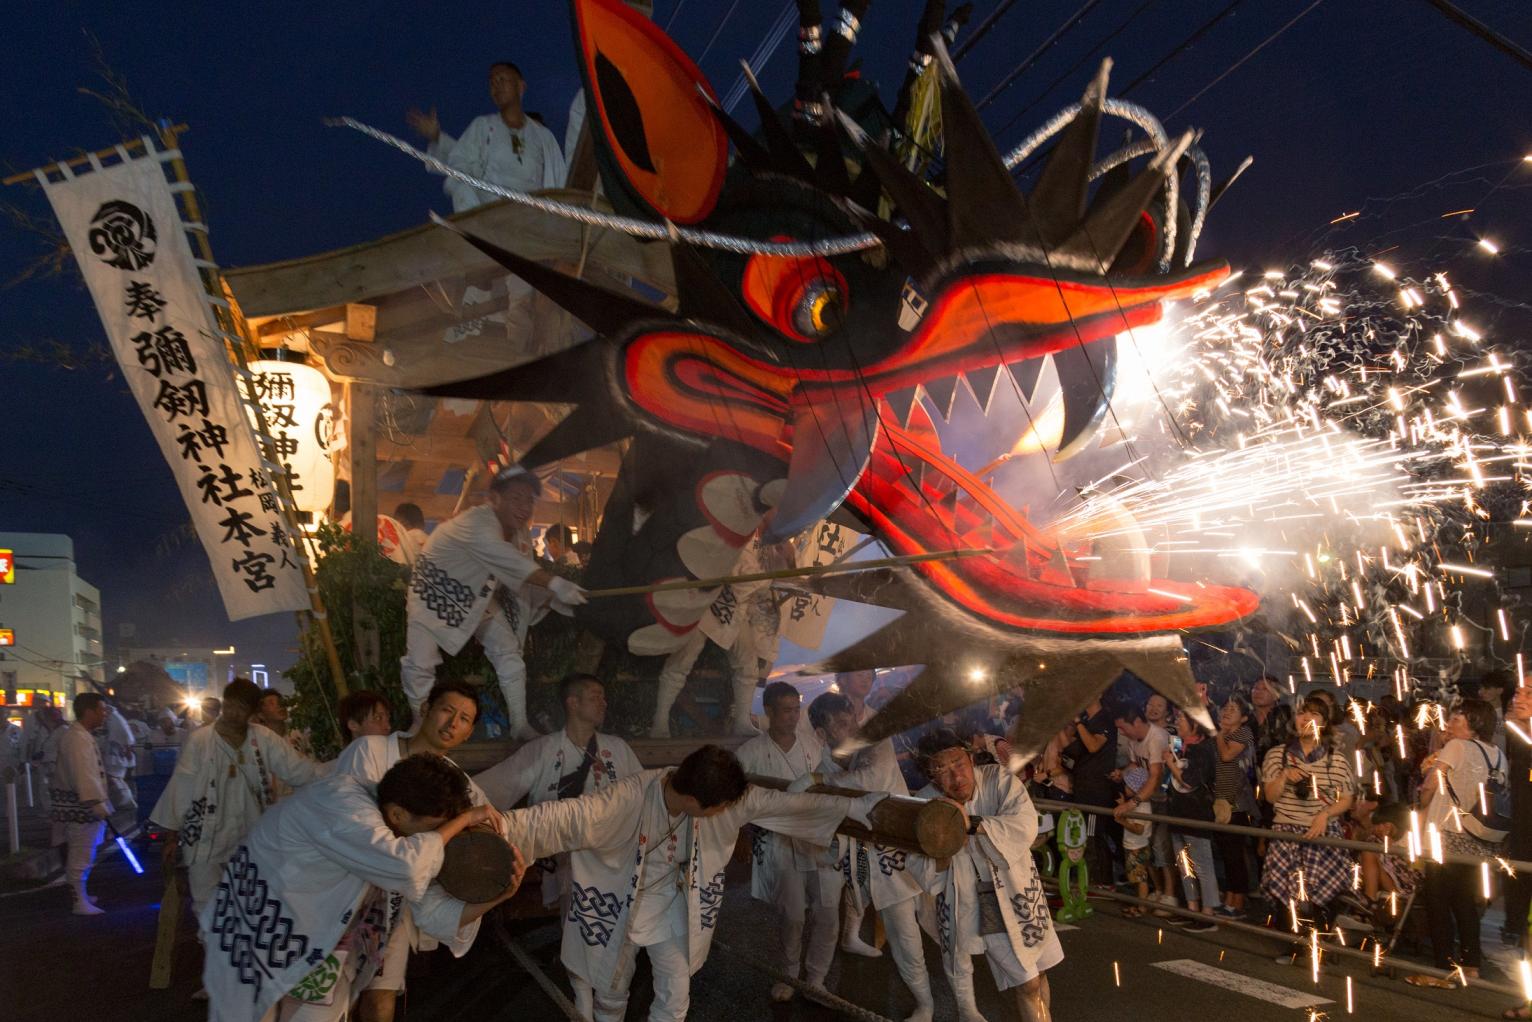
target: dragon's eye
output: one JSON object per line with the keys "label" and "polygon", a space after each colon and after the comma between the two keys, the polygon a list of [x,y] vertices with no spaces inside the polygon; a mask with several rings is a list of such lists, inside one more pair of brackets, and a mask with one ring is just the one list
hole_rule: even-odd
{"label": "dragon's eye", "polygon": [[792,323],[796,333],[805,337],[817,339],[834,331],[840,324],[844,310],[844,299],[837,282],[819,277],[802,288],[792,309]]}
{"label": "dragon's eye", "polygon": [[741,286],[747,303],[755,314],[783,335],[800,342],[813,343],[833,334],[841,325],[849,302],[849,292],[844,277],[826,260],[814,257],[791,257],[755,255],[747,263]]}

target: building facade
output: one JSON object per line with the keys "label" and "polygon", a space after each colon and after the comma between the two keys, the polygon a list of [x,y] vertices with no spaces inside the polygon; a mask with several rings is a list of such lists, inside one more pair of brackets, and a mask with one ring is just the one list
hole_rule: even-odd
{"label": "building facade", "polygon": [[72,540],[65,535],[0,532],[0,551],[10,551],[13,581],[0,584],[0,671],[0,684],[7,704],[29,705],[43,693],[66,705],[75,694],[105,683],[100,594],[96,587],[83,580],[77,573]]}

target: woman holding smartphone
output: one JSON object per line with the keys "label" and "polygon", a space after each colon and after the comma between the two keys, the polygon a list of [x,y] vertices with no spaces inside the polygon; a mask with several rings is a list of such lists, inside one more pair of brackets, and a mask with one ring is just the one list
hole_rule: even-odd
{"label": "woman holding smartphone", "polygon": [[[1354,774],[1345,756],[1331,746],[1331,720],[1327,702],[1309,695],[1301,702],[1295,721],[1296,735],[1286,744],[1270,749],[1260,772],[1266,796],[1274,807],[1273,832],[1299,834],[1305,837],[1341,837],[1341,822],[1355,796]],[[1262,895],[1275,906],[1295,906],[1299,916],[1315,917],[1352,883],[1352,854],[1341,848],[1274,839],[1269,842],[1261,884]],[[1279,915],[1276,924],[1285,927],[1289,921]]]}

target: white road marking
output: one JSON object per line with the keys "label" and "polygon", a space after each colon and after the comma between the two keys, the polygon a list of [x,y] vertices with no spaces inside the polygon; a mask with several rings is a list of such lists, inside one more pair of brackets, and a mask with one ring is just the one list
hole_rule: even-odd
{"label": "white road marking", "polygon": [[1052,926],[1056,932],[1064,932],[1077,930],[1080,928],[1074,924],[1062,923],[1055,921]]}
{"label": "white road marking", "polygon": [[1333,1003],[1331,999],[1274,984],[1192,960],[1172,960],[1153,963],[1153,967],[1291,1009],[1310,1007]]}

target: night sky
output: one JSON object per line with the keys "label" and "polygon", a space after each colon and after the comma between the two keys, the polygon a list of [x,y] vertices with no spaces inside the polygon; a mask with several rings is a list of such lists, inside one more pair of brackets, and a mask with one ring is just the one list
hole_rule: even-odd
{"label": "night sky", "polygon": [[[27,2],[10,7],[0,55],[0,162],[20,171],[122,138],[111,114],[80,88],[99,88],[92,39],[147,113],[190,125],[181,145],[206,202],[215,255],[225,267],[257,264],[354,244],[420,223],[428,209],[450,210],[439,184],[411,160],[354,133],[321,125],[322,117],[345,113],[406,137],[405,108],[435,105],[452,133],[487,111],[486,69],[493,60],[517,61],[531,83],[526,100],[562,140],[567,106],[577,84],[567,11],[557,0],[491,4],[100,4]],[[1408,273],[1447,268],[1476,302],[1476,321],[1507,339],[1526,322],[1532,226],[1532,148],[1532,72],[1450,22],[1422,0],[1245,0],[1128,95],[1179,128],[1199,126],[1218,181],[1248,153],[1256,162],[1212,213],[1198,253],[1258,267],[1306,259],[1321,245],[1355,245]],[[224,618],[199,544],[182,530],[186,518],[177,489],[136,406],[111,366],[87,358],[73,370],[16,360],[17,349],[60,341],[83,353],[106,342],[83,286],[69,273],[0,290],[0,529],[71,534],[81,575],[102,589],[109,651],[123,622],[137,626],[136,644],[236,645],[274,666],[291,663],[295,626],[289,614],[230,625]],[[1224,0],[1103,0],[983,111],[1003,151],[1081,91],[1102,54],[1114,56],[1114,96],[1230,5]],[[661,0],[656,16],[725,94],[785,3]],[[1080,8],[1078,0],[1023,0],[958,66],[968,90],[980,98]],[[911,45],[919,0],[877,0],[856,52],[890,104]],[[1532,46],[1532,7],[1523,0],[1461,0],[1462,8],[1524,46]],[[10,281],[45,250],[33,235],[0,229],[0,281]],[[774,100],[788,96],[795,62],[789,38],[760,77]],[[3,200],[49,222],[47,202],[35,188],[16,187]],[[970,29],[996,8],[998,0],[979,0]],[[1501,246],[1498,258],[1473,248],[1480,234]],[[1331,228],[1328,221],[1355,210],[1364,214]],[[1473,215],[1443,219],[1440,214],[1471,207]]]}

